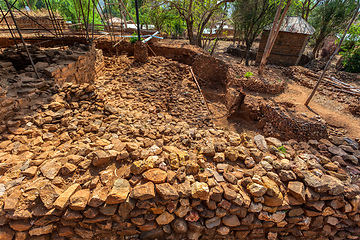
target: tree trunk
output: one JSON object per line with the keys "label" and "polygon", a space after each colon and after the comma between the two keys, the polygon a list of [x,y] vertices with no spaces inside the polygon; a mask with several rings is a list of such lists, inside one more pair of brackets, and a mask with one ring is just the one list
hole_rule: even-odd
{"label": "tree trunk", "polygon": [[193,31],[192,24],[188,22],[187,24],[188,38],[191,45],[196,45],[195,42]]}
{"label": "tree trunk", "polygon": [[237,28],[235,27],[234,31],[233,42],[233,43],[235,47],[236,40]]}
{"label": "tree trunk", "polygon": [[198,36],[197,34],[195,38],[196,40],[196,44],[195,45],[201,48],[202,48],[202,36],[200,33]]}
{"label": "tree trunk", "polygon": [[249,66],[249,54],[251,46],[251,44],[246,44],[245,57],[245,65],[248,66]]}
{"label": "tree trunk", "polygon": [[265,69],[266,61],[269,56],[274,45],[276,39],[280,30],[281,25],[285,17],[291,3],[291,0],[287,0],[286,6],[285,7],[281,15],[281,17],[278,24],[277,22],[279,18],[282,7],[281,4],[282,4],[282,0],[281,0],[279,5],[272,28],[269,35],[267,43],[265,47],[263,56],[262,57],[258,71],[260,75],[262,75]]}
{"label": "tree trunk", "polygon": [[190,44],[195,46],[202,47],[201,36],[202,35],[195,35],[188,27],[188,37]]}
{"label": "tree trunk", "polygon": [[342,37],[340,40],[336,49],[326,64],[323,70],[322,74],[318,80],[313,90],[305,103],[305,106],[309,106],[308,105],[315,93],[320,83],[325,75],[326,71],[332,60],[338,53],[341,47],[342,43],[346,36],[348,31],[355,20],[357,16],[360,9],[360,1],[359,3],[352,18],[344,32]]}
{"label": "tree trunk", "polygon": [[315,46],[313,50],[313,55],[315,59],[317,56],[317,54],[320,48],[321,44],[323,40],[322,36],[321,38],[320,36],[316,41]]}

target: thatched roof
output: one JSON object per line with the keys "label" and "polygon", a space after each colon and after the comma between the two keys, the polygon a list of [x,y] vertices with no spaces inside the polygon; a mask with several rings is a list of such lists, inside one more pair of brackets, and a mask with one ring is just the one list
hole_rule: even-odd
{"label": "thatched roof", "polygon": [[[299,17],[286,17],[284,20],[280,29],[280,31],[293,33],[297,33],[310,35],[314,34],[315,30],[310,24],[306,22],[303,18]],[[265,27],[265,30],[270,30],[270,29],[272,25]]]}

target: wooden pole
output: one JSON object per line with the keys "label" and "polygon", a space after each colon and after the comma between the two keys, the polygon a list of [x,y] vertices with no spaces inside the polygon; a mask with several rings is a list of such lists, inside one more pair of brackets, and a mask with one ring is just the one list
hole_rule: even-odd
{"label": "wooden pole", "polygon": [[259,68],[259,74],[262,75],[265,69],[266,61],[270,54],[277,37],[281,27],[283,21],[285,17],[291,3],[291,0],[287,0],[287,3],[282,14],[279,23],[278,21],[282,7],[282,0],[281,1],[278,7],[278,8],[270,34],[268,38],[267,42],[262,58]]}
{"label": "wooden pole", "polygon": [[[280,20],[280,21],[277,26],[275,33],[275,36],[273,36],[273,40],[272,38],[270,49],[268,53],[267,53],[269,57],[270,54],[277,37],[279,32],[281,28],[282,23],[284,20],[287,12],[291,3],[291,0],[288,0],[288,1],[285,7],[281,17]],[[265,60],[265,65],[266,63],[267,57]]]}
{"label": "wooden pole", "polygon": [[30,10],[32,10],[30,5],[29,0],[25,0],[27,1],[27,6],[28,6]]}
{"label": "wooden pole", "polygon": [[200,85],[199,85],[194,73],[191,66],[189,67],[190,69],[190,71],[193,78],[198,89],[198,90],[200,93],[206,105],[207,109],[209,113],[209,114],[213,114],[212,113],[205,98],[201,88],[200,89]]}
{"label": "wooden pole", "polygon": [[273,36],[276,29],[276,23],[277,23],[280,16],[280,14],[282,6],[282,0],[281,0],[278,7],[273,24],[270,31],[267,41],[262,58],[259,68],[259,74],[262,74],[263,68],[262,70],[262,65],[264,57],[268,51],[271,44],[271,40]]}
{"label": "wooden pole", "polygon": [[94,35],[95,21],[95,7],[96,7],[93,3],[92,6],[93,4],[92,13],[92,19],[93,17],[92,21],[93,19],[92,24],[92,43],[94,40]]}
{"label": "wooden pole", "polygon": [[78,0],[81,11],[81,12],[83,19],[85,27],[86,32],[85,39],[86,37],[86,42],[88,42],[88,37],[89,39],[87,28],[86,20],[85,15],[82,4],[81,0]]}
{"label": "wooden pole", "polygon": [[[6,18],[4,18],[5,20],[6,26],[7,24],[8,30],[9,30],[15,45],[16,45],[17,49],[18,47],[18,45],[15,39],[15,34],[13,34],[12,30]],[[3,16],[4,16],[4,13],[0,5],[0,10]]]}
{"label": "wooden pole", "polygon": [[18,25],[11,9],[11,7],[8,1],[9,0],[5,0],[6,5],[11,16],[14,24],[16,27],[18,34],[20,37],[24,47],[26,51],[33,68],[37,78],[39,79],[39,75],[36,68],[31,56],[31,55],[26,45],[24,38],[22,36],[20,29]]}
{"label": "wooden pole", "polygon": [[133,22],[135,25],[135,22],[131,15],[128,11],[125,5],[122,0],[119,0],[120,2],[123,6],[126,12],[130,18]]}
{"label": "wooden pole", "polygon": [[344,32],[344,33],[335,51],[330,58],[325,66],[324,70],[323,70],[322,74],[318,80],[312,92],[305,103],[305,106],[308,106],[309,103],[313,97],[321,81],[324,77],[325,73],[333,58],[336,56],[340,49],[343,41],[345,38],[348,31],[352,24],[355,20],[359,12],[360,6],[360,2],[352,18]]}
{"label": "wooden pole", "polygon": [[139,1],[135,0],[136,16],[136,21],[137,19],[136,25],[137,23],[138,37],[138,41],[141,41],[140,31],[140,27],[139,14],[138,6],[138,2]]}

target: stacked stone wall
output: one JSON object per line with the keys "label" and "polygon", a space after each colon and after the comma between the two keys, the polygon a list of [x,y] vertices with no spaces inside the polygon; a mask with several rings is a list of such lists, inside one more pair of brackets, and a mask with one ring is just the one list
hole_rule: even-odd
{"label": "stacked stone wall", "polygon": [[32,51],[36,68],[41,78],[37,79],[34,71],[31,65],[26,67],[21,74],[17,73],[13,65],[21,65],[20,61],[27,62],[27,56],[21,59],[18,56],[12,49],[7,49],[3,54],[5,59],[0,62],[0,70],[3,74],[3,81],[9,81],[16,84],[4,84],[4,88],[0,88],[1,95],[0,98],[0,132],[5,129],[4,125],[6,120],[15,115],[22,108],[31,107],[31,101],[37,99],[43,92],[51,92],[55,85],[60,86],[67,82],[82,84],[86,83],[93,84],[96,78],[102,75],[104,68],[104,57],[101,50],[96,49],[93,44],[87,51],[78,52],[74,53],[70,51],[65,52],[57,51],[61,56],[59,59],[52,49],[43,51],[39,49]]}

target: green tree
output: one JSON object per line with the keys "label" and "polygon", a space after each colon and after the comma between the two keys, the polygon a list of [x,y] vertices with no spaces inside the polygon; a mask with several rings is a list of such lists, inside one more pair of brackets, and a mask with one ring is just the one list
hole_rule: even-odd
{"label": "green tree", "polygon": [[245,64],[248,65],[249,63],[249,52],[251,48],[256,37],[262,32],[263,28],[272,22],[274,18],[276,11],[276,2],[269,0],[254,0],[250,1],[246,0],[236,0],[234,4],[234,10],[232,16],[234,24],[235,22],[236,31],[243,34],[244,41],[246,45],[245,56]]}
{"label": "green tree", "polygon": [[147,0],[157,4],[163,6],[168,9],[176,10],[186,24],[187,31],[190,44],[202,47],[202,37],[204,30],[208,24],[210,19],[213,15],[221,10],[225,3],[229,2],[233,2],[236,0],[202,0],[204,1],[198,0]]}
{"label": "green tree", "polygon": [[324,0],[293,0],[293,2],[288,12],[290,16],[300,16],[307,21],[312,14],[314,9]]}
{"label": "green tree", "polygon": [[[351,50],[355,48],[356,47],[360,46],[360,22],[357,24],[355,24],[352,26],[351,27],[347,33],[347,36],[343,43],[342,50],[346,52]],[[360,21],[360,18],[359,19]]]}
{"label": "green tree", "polygon": [[356,0],[325,0],[319,4],[317,8],[315,8],[314,13],[312,18],[310,18],[310,23],[315,27],[316,31],[313,37],[315,40],[315,46],[313,50],[314,57],[316,56],[324,39],[328,36],[334,34],[341,32],[346,26],[348,22],[351,18],[356,7]]}
{"label": "green tree", "polygon": [[360,23],[359,23],[355,25],[354,25],[349,29],[348,34],[345,40],[344,41],[342,48],[343,62],[344,70],[348,72],[359,73],[360,73]]}

